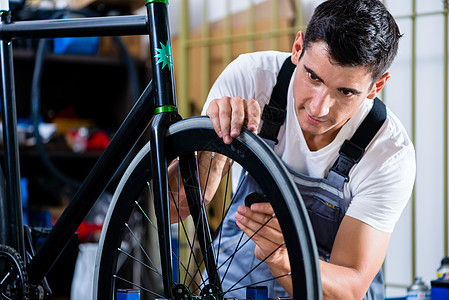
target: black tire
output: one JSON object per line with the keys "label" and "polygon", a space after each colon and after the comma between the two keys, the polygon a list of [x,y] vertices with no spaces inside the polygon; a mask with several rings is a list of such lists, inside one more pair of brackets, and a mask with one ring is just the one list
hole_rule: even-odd
{"label": "black tire", "polygon": [[[295,299],[322,299],[317,250],[308,217],[300,196],[286,169],[274,153],[260,138],[246,130],[230,145],[226,145],[217,137],[208,118],[198,117],[180,121],[169,128],[167,135],[166,153],[170,161],[181,155],[203,151],[209,151],[222,154],[239,163],[255,180],[269,199],[277,199],[271,202],[282,229],[290,260]],[[155,266],[159,253],[154,225],[143,220],[152,219],[146,210],[151,201],[145,201],[139,207],[135,204],[150,197],[149,183],[151,179],[150,154],[148,143],[137,155],[128,168],[119,184],[110,206],[104,225],[100,240],[97,258],[93,298],[103,300],[115,299],[116,289],[123,288],[138,288],[142,299],[168,298],[163,295],[161,272],[150,270],[160,268]],[[187,287],[196,294],[202,289],[213,289],[217,287],[191,283],[176,287],[178,292]],[[202,259],[190,254],[190,261],[195,260],[202,270],[192,277],[200,277],[205,268]],[[178,273],[187,268],[187,261],[183,264],[178,263],[179,271],[173,275],[173,282],[182,281]],[[178,229],[171,230],[173,234],[181,233],[181,228],[185,225],[178,225]],[[183,242],[192,248],[194,241],[187,240]],[[157,248],[143,251],[150,244]],[[173,296],[173,299],[184,299],[183,296]],[[150,284],[156,291],[148,292]],[[131,282],[131,278],[137,278],[138,282]],[[213,270],[219,266],[212,266]],[[177,259],[178,255],[172,254]],[[183,277],[187,278],[187,272]]]}

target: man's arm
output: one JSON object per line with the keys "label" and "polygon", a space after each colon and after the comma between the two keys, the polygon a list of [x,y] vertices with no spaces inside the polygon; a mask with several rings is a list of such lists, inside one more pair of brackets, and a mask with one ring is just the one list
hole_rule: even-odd
{"label": "man's arm", "polygon": [[[323,299],[362,299],[382,264],[386,254],[391,234],[382,232],[352,217],[345,216],[338,231],[333,247],[329,263],[320,260],[320,266],[323,294]],[[253,204],[250,209],[240,206],[236,216],[237,224],[249,237],[267,220],[267,218],[274,212],[264,204]],[[279,237],[280,231],[277,222],[270,222],[271,226],[260,231],[253,239],[257,245],[255,254],[258,259],[262,260],[282,243],[284,239]],[[275,277],[288,273],[290,269],[286,248],[282,247],[274,255],[265,261]],[[287,292],[292,296],[293,290],[291,279],[287,277],[277,279]]]}
{"label": "man's arm", "polygon": [[[231,163],[227,157],[217,153],[212,154],[212,152],[198,152],[197,156],[198,162],[198,167],[201,190],[204,194],[204,199],[205,205],[209,204],[218,189],[221,179],[226,175],[230,168],[230,163]],[[168,175],[170,194],[170,215],[171,223],[176,223],[190,215],[190,211],[188,205],[182,181],[179,172],[179,162],[175,159],[168,168]]]}
{"label": "man's arm", "polygon": [[324,299],[362,299],[369,287],[372,281],[380,269],[385,257],[390,239],[391,233],[382,232],[358,220],[345,215],[338,231],[333,247],[329,263],[320,261],[321,274]]}

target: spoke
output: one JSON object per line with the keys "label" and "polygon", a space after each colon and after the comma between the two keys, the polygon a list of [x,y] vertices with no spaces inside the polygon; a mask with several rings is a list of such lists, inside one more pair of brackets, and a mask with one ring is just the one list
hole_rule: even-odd
{"label": "spoke", "polygon": [[[173,254],[181,265],[186,272],[189,276],[191,278],[191,282],[195,282],[195,284],[199,287],[198,283],[196,283],[196,282],[190,273],[187,269],[182,262],[174,252],[172,252]],[[195,272],[194,277],[196,274]],[[189,287],[191,284],[190,282]],[[180,283],[179,281],[178,283]]]}
{"label": "spoke", "polygon": [[[215,152],[211,152],[211,156],[208,172],[208,176],[207,174],[206,181],[203,195],[203,199],[204,199],[206,192],[208,184],[209,179],[210,177],[210,173],[212,165],[213,160],[214,158]],[[197,164],[197,168],[198,170],[198,166]],[[198,163],[198,158],[197,161]]]}
{"label": "spoke", "polygon": [[[222,222],[227,214],[226,205],[226,201],[228,190],[229,181],[230,175],[231,163],[229,160],[229,165],[227,173],[226,184],[224,199],[222,213]],[[222,233],[222,226],[220,226],[219,233],[219,237],[217,250],[216,261],[216,265],[218,265],[218,261],[219,257],[221,243]]]}
{"label": "spoke", "polygon": [[[194,243],[193,246],[188,236],[187,230],[185,227],[184,222],[180,222],[187,241],[190,249],[193,250]],[[179,217],[180,212],[179,209],[179,208],[174,198],[172,196],[172,200],[175,206],[177,212]],[[193,255],[194,259],[198,269],[199,269],[198,261],[194,253]],[[191,251],[189,258],[188,268],[190,266],[190,262],[192,254],[193,251]],[[187,279],[187,273],[186,276],[184,280],[184,284]],[[178,224],[178,229],[179,227],[179,222]],[[181,282],[180,278],[179,281],[180,282]],[[180,237],[179,235],[178,239]],[[179,274],[178,274],[179,276],[181,275]]]}
{"label": "spoke", "polygon": [[132,255],[123,250],[124,249],[118,248],[118,251],[124,254],[130,258],[144,266],[151,271],[155,272],[157,274],[162,278],[162,274],[159,272],[154,268],[146,264],[142,261],[138,259]]}
{"label": "spoke", "polygon": [[[203,260],[205,264],[206,270],[210,269],[207,267],[209,260],[206,258],[210,255],[208,252],[206,230],[205,226],[207,218],[206,215],[205,207],[204,203],[207,186],[209,180],[212,163],[215,152],[212,152],[210,161],[209,168],[203,193],[201,190],[201,181],[199,171],[199,163],[198,154],[199,153],[195,152],[195,156],[197,176],[199,192],[201,198],[200,201],[200,210],[199,223],[201,223],[203,236],[202,237],[205,249],[205,252],[203,256]],[[197,236],[197,231],[199,226],[196,226],[195,236]],[[214,257],[213,254],[212,252],[212,257]],[[201,276],[202,278],[202,273]]]}
{"label": "spoke", "polygon": [[[238,242],[236,246],[236,250],[234,252],[230,257],[231,260],[230,261],[223,276],[222,275],[221,284],[222,284],[224,280],[225,279],[228,272],[235,256],[235,255],[240,248],[239,247],[240,244],[244,236],[244,232],[242,232]],[[246,243],[246,242],[250,240],[251,239],[247,239],[242,246],[243,247]],[[228,259],[220,266],[220,267],[224,265]]]}
{"label": "spoke", "polygon": [[1,295],[0,299],[10,300],[14,300],[11,298],[10,298],[7,296],[2,292],[0,295]]}
{"label": "spoke", "polygon": [[255,266],[252,269],[233,285],[225,292],[223,293],[225,294],[227,293],[232,289],[238,284],[251,273],[263,263],[264,263],[266,259],[272,255],[283,246],[285,245],[285,242],[284,242],[274,249],[268,256],[267,256]]}
{"label": "spoke", "polygon": [[153,203],[153,207],[154,205],[154,199],[151,187],[149,182],[147,182],[148,187],[150,194],[150,198]]}
{"label": "spoke", "polygon": [[[228,265],[227,270],[228,270],[230,265],[232,262],[233,258],[241,248],[243,248],[251,239],[253,237],[270,221],[274,218],[275,215],[274,214],[263,224],[262,224],[260,228],[256,231],[240,246],[239,245],[242,239],[243,239],[244,234],[242,231],[242,234],[237,244],[236,249],[233,253],[233,254],[228,257],[217,269],[217,270],[221,269],[231,258],[231,262]],[[221,281],[222,283],[225,277],[224,275]],[[248,275],[251,271],[247,274]],[[208,279],[207,277],[206,282]]]}
{"label": "spoke", "polygon": [[125,227],[126,226],[133,237],[133,238],[139,246],[143,253],[147,258],[152,265],[155,266],[155,265],[142,245],[135,235],[134,233],[127,223],[125,223]]}
{"label": "spoke", "polygon": [[243,286],[233,289],[228,290],[227,293],[231,292],[244,288],[252,286],[254,286],[267,282],[279,279],[280,278],[288,276],[291,276],[291,272],[289,272],[289,273],[268,279],[253,283],[249,284],[250,285]]}
{"label": "spoke", "polygon": [[148,216],[143,209],[136,200],[135,203],[139,209],[148,221],[156,231],[157,233],[158,231],[158,229],[157,228]]}
{"label": "spoke", "polygon": [[145,291],[157,297],[158,298],[163,298],[163,296],[148,289],[136,284],[121,277],[117,275],[113,275],[113,277],[122,281],[129,284],[133,285],[133,286]]}
{"label": "spoke", "polygon": [[0,285],[3,285],[8,278],[8,276],[9,278],[11,274],[9,271],[5,276],[0,283]]}
{"label": "spoke", "polygon": [[[236,249],[233,254],[224,261],[218,268],[219,270],[229,259],[233,259],[233,258],[241,248],[243,248],[258,232],[274,218],[274,215],[272,215],[265,223],[261,225],[259,229],[258,229],[244,242],[239,248],[239,245],[242,239],[242,237],[240,238],[239,242],[236,247]],[[244,233],[242,231],[242,236],[243,236]]]}
{"label": "spoke", "polygon": [[[190,244],[190,241],[187,235],[186,238],[189,242],[190,250],[189,258],[187,266],[187,268],[190,268],[190,264],[192,256],[193,254],[194,259],[196,264],[197,270],[200,269],[196,255],[195,255],[193,250],[194,250],[193,246],[195,245],[199,222],[196,225],[195,232],[193,238],[193,244]],[[184,279],[184,284],[185,284],[187,277],[187,273]],[[204,280],[201,273],[200,274],[202,281],[204,281]]]}
{"label": "spoke", "polygon": [[[242,233],[234,251],[233,254],[228,257],[221,265],[217,267],[217,271],[221,269],[230,259],[231,261],[228,265],[224,275],[221,280],[221,284],[223,282],[225,278],[233,259],[237,252],[247,244],[251,239],[253,237],[266,225],[268,224],[268,222],[275,216],[274,214],[263,224],[262,224],[260,228],[255,232],[240,246],[240,244],[244,236],[244,235],[243,231]],[[236,192],[226,212],[226,215],[228,212],[230,207],[233,203],[239,190],[243,183],[246,179],[248,174],[247,170],[244,175],[244,177],[240,182]],[[222,223],[220,225],[221,228],[222,226],[224,219],[223,217]],[[205,282],[210,278],[207,278]]]}
{"label": "spoke", "polygon": [[[189,270],[192,256],[192,253],[197,267],[197,271],[199,268],[200,270],[198,262],[194,253],[193,252],[193,247],[195,244],[198,231],[199,224],[199,220],[195,226],[195,230],[193,238],[193,243],[191,246],[189,241],[190,251],[191,249],[188,262],[187,267]],[[200,182],[198,164],[197,152],[195,152],[195,162],[197,174],[197,178],[199,184]],[[204,199],[202,196],[201,188],[201,184],[200,183],[198,187],[199,191],[199,194],[201,198],[200,202],[202,203],[200,204],[204,204]],[[204,217],[203,216],[203,209],[204,205],[201,205],[200,214],[201,214],[200,218]],[[184,285],[187,279],[187,273],[184,279]],[[201,273],[200,274],[202,282],[204,280]],[[187,236],[187,240],[189,240],[188,238]]]}
{"label": "spoke", "polygon": [[246,179],[248,174],[248,172],[245,172],[244,178],[240,181],[239,185],[236,190],[236,191],[233,196],[229,205],[218,227],[219,229],[220,234],[222,231],[223,224],[225,217],[228,213],[231,207],[234,203],[236,198],[236,194],[237,196],[240,189],[243,184],[243,183]]}

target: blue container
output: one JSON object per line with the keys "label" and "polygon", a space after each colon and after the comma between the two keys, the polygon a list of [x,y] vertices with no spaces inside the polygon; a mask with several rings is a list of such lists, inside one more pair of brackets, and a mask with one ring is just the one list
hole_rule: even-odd
{"label": "blue container", "polygon": [[21,178],[20,183],[21,181],[21,192],[22,200],[23,218],[23,223],[24,225],[28,225],[28,179],[26,178]]}
{"label": "blue container", "polygon": [[265,286],[250,286],[252,287],[247,287],[246,296],[247,299],[256,300],[267,300],[268,298],[268,288]]}
{"label": "blue container", "polygon": [[70,54],[89,55],[93,55],[97,54],[99,47],[99,37],[69,37],[67,38],[55,38],[53,41],[53,50],[54,54]]}
{"label": "blue container", "polygon": [[117,300],[140,300],[140,291],[135,289],[121,289],[117,290]]}
{"label": "blue container", "polygon": [[431,299],[434,300],[445,300],[449,299],[449,280],[434,280],[432,281],[431,282]]}

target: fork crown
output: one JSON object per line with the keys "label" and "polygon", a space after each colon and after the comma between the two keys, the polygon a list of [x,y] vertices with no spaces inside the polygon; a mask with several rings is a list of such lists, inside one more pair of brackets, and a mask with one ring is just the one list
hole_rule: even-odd
{"label": "fork crown", "polygon": [[168,4],[168,0],[146,0],[145,4],[154,3],[163,3]]}

